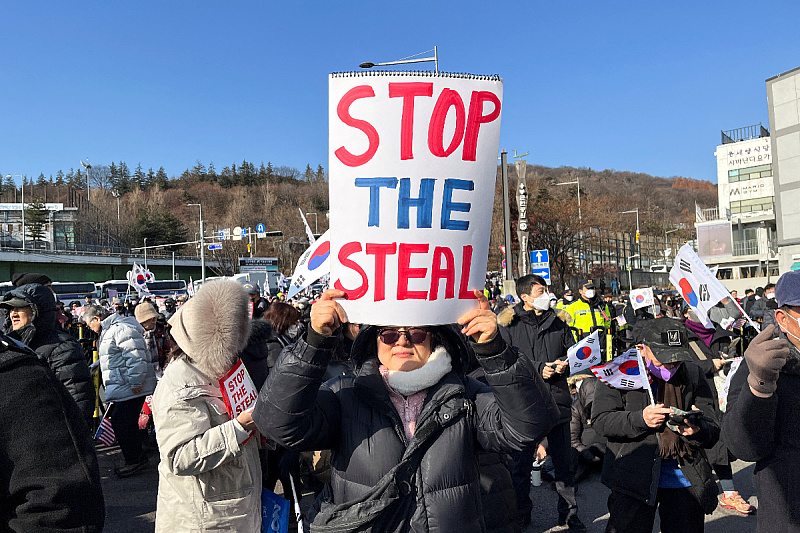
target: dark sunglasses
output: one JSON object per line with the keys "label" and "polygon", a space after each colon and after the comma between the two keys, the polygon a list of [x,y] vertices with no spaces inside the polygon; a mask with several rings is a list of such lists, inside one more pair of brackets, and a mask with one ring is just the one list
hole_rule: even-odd
{"label": "dark sunglasses", "polygon": [[405,336],[406,340],[410,343],[415,344],[420,344],[424,342],[429,334],[428,330],[420,328],[410,328],[406,330],[400,330],[388,328],[386,329],[379,330],[378,335],[379,339],[385,344],[392,345],[398,342],[401,336]]}

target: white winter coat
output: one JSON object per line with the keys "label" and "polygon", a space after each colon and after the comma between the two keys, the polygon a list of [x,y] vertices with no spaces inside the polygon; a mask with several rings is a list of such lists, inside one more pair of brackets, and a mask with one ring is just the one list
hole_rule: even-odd
{"label": "white winter coat", "polygon": [[152,407],[160,456],[156,532],[203,532],[208,531],[259,532],[261,527],[261,473],[257,447],[258,433],[240,445],[242,427],[228,416],[218,384],[209,378],[187,359],[179,357],[168,365],[153,397]]}
{"label": "white winter coat", "polygon": [[[106,401],[122,401],[154,393],[156,382],[154,369],[149,363],[149,352],[143,336],[144,330],[134,318],[113,314],[101,322],[102,328],[98,344],[98,348]],[[143,388],[136,394],[131,390],[137,387]]]}

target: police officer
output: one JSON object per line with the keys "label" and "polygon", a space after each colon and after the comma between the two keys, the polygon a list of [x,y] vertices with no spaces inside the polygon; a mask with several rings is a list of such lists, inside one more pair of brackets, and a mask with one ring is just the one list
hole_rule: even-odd
{"label": "police officer", "polygon": [[577,341],[589,335],[596,329],[600,329],[601,349],[605,358],[608,352],[606,334],[610,328],[612,314],[602,296],[598,294],[592,279],[582,279],[579,286],[579,293],[580,297],[564,309],[572,316],[572,322],[568,325],[578,331],[573,331]]}

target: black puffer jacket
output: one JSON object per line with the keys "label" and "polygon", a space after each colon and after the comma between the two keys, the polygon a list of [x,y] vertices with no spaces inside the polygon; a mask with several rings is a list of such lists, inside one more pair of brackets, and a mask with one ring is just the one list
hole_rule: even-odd
{"label": "black puffer jacket", "polygon": [[29,302],[34,310],[33,323],[16,331],[12,331],[9,309],[2,309],[5,315],[4,332],[32,348],[42,360],[46,362],[66,388],[77,404],[87,424],[91,422],[95,407],[95,390],[88,364],[81,345],[72,336],[58,328],[56,321],[56,302],[51,289],[39,284],[27,284],[7,293],[3,296],[3,302],[15,298],[21,298]]}
{"label": "black puffer jacket", "polygon": [[[759,398],[752,393],[747,383],[749,369],[746,362],[742,363],[732,378],[723,428],[725,440],[732,452],[739,458],[746,461],[755,461],[754,482],[758,495],[758,521],[756,531],[760,533],[800,533],[800,508],[793,499],[800,489],[800,394],[800,351],[790,342],[790,355],[780,372],[775,393],[769,398]],[[780,337],[786,339],[786,334],[780,333]]]}
{"label": "black puffer jacket", "polygon": [[[629,391],[614,389],[603,383],[597,383],[592,412],[593,426],[597,433],[607,438],[607,451],[603,466],[602,481],[610,489],[640,500],[649,505],[655,505],[660,475],[661,461],[659,455],[660,433],[665,425],[658,429],[651,428],[644,423],[643,410],[650,402],[648,393],[643,389]],[[672,379],[683,383],[682,396],[684,405],[687,409],[694,405],[704,413],[700,432],[690,438],[681,437],[691,445],[695,452],[694,459],[680,463],[681,470],[691,485],[689,489],[703,507],[706,514],[710,514],[716,508],[718,490],[703,448],[711,448],[717,441],[720,431],[716,415],[714,396],[700,368],[694,363],[685,361]]]}
{"label": "black puffer jacket", "polygon": [[[260,395],[253,416],[259,429],[268,437],[294,450],[331,449],[331,480],[310,517],[312,532],[329,519],[332,506],[342,505],[352,520],[364,517],[369,509],[388,501],[374,496],[375,488],[389,483],[388,492],[397,498],[380,513],[381,524],[372,526],[374,531],[453,532],[485,532],[478,475],[478,450],[504,452],[521,450],[544,437],[557,420],[557,409],[542,380],[498,337],[485,345],[470,342],[492,388],[462,374],[467,360],[466,347],[448,346],[454,369],[429,389],[412,439],[408,442],[399,416],[378,371],[379,363],[375,355],[376,327],[366,327],[352,345],[357,369],[355,376],[340,376],[322,385],[322,378],[337,339],[323,337],[310,330],[305,338],[283,352]],[[398,470],[393,482],[381,479],[407,456],[420,456],[418,467]],[[351,521],[342,531],[356,530]]]}
{"label": "black puffer jacket", "polygon": [[[558,316],[555,310],[550,309],[537,317],[534,311],[526,311],[522,302],[513,307],[504,309],[498,316],[500,332],[507,344],[518,349],[529,362],[537,374],[541,376],[545,364],[566,358],[568,348],[575,344],[574,338],[565,320]],[[568,372],[561,374],[555,374],[545,382],[558,406],[560,415],[559,423],[566,423],[570,421],[572,400],[567,382]]]}
{"label": "black puffer jacket", "polygon": [[592,425],[592,407],[596,389],[600,380],[593,376],[578,374],[571,378],[581,382],[571,409],[570,431],[572,448],[581,454],[592,446],[598,449],[600,454],[606,450],[606,438],[599,435]]}
{"label": "black puffer jacket", "polygon": [[0,531],[35,532],[100,532],[103,528],[105,513],[98,465],[92,440],[79,411],[66,390],[44,363],[31,353],[6,351],[0,346],[0,460]]}

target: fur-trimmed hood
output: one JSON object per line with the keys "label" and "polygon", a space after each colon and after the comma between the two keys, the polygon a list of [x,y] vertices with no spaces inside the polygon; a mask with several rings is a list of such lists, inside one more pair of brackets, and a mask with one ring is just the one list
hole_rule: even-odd
{"label": "fur-trimmed hood", "polygon": [[214,380],[221,378],[235,363],[241,351],[247,342],[250,331],[250,320],[248,308],[249,298],[242,284],[233,280],[217,280],[207,283],[185,304],[179,308],[169,321],[172,327],[171,334],[183,352],[187,354],[201,371]]}
{"label": "fur-trimmed hood", "polygon": [[[521,313],[528,312],[524,310],[523,304],[520,303],[516,306],[511,307],[511,306],[504,308],[497,316],[499,325],[503,327],[509,327],[517,313],[516,309],[519,308]],[[558,308],[554,308],[552,309],[558,318],[562,320],[566,324],[570,324],[572,321],[572,317],[566,310]]]}

